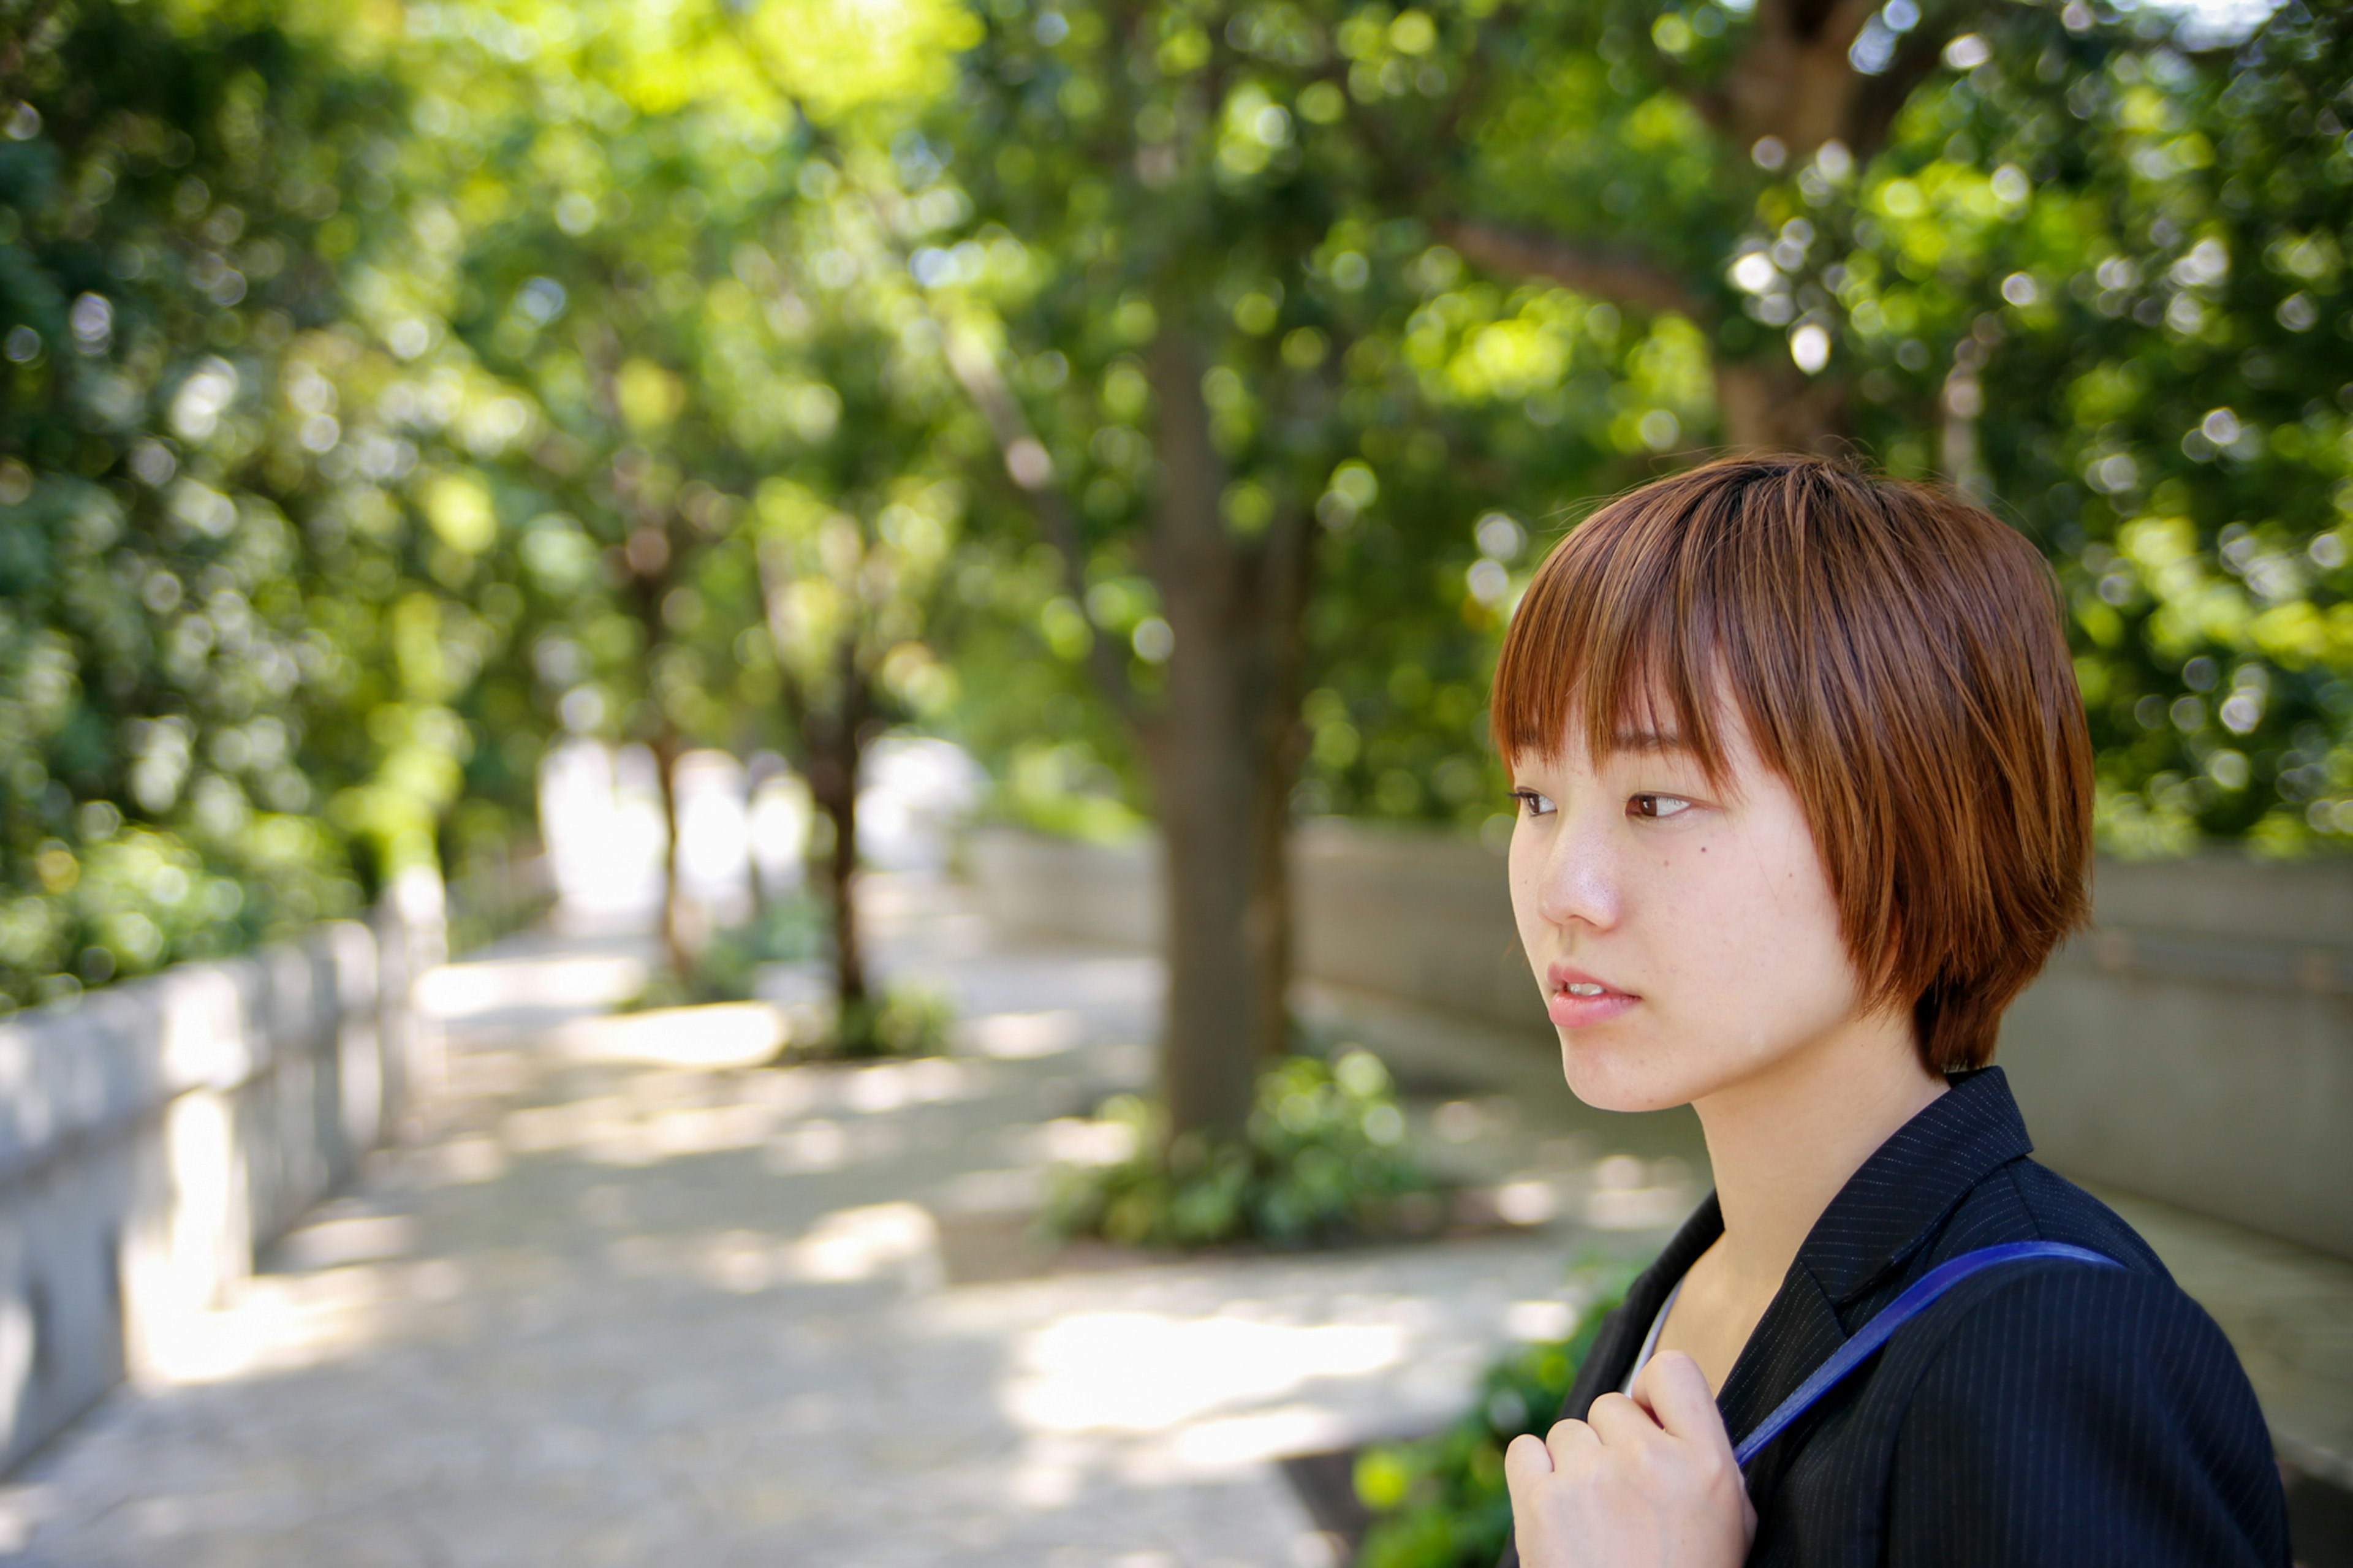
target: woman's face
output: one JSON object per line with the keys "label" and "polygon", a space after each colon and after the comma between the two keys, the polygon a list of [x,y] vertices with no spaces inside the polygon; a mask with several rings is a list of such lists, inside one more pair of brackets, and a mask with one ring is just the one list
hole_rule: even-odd
{"label": "woman's face", "polygon": [[1588,755],[1577,723],[1558,762],[1525,757],[1514,771],[1519,814],[1510,849],[1510,883],[1518,931],[1560,1038],[1566,1079],[1578,1098],[1600,1109],[1633,1111],[1689,1103],[1757,1076],[1836,1035],[1858,1017],[1862,991],[1840,930],[1837,908],[1807,822],[1787,782],[1762,767],[1736,715],[1721,720],[1730,765],[1724,787],[1715,787],[1672,733],[1626,733],[1608,756]]}

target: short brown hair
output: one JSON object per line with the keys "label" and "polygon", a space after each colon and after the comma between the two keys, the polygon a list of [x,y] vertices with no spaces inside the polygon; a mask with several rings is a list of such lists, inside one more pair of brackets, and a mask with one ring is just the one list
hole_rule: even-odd
{"label": "short brown hair", "polygon": [[2051,571],[2029,541],[1983,510],[1944,492],[1820,458],[1779,455],[1725,459],[1652,483],[1609,503],[1559,541],[1538,569],[1506,632],[1493,690],[1493,734],[1508,765],[1527,753],[1557,759],[1575,715],[1596,757],[1657,703],[1713,781],[1723,781],[1727,762],[1714,700],[1727,699],[1746,723],[1762,763],[1788,781],[1807,816],[1841,913],[1843,936],[1873,1005],[1910,1006],[1925,1065],[1939,1073],[1982,1066],[1993,1055],[2001,1012],[2087,914],[2093,784],[2089,741]]}

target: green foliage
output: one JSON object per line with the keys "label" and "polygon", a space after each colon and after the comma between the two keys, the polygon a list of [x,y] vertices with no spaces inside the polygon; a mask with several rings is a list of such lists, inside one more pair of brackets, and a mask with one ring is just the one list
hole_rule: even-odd
{"label": "green foliage", "polygon": [[650,974],[645,989],[622,1005],[625,1012],[751,1000],[757,994],[758,970],[768,964],[805,963],[818,954],[822,943],[822,914],[814,901],[803,896],[775,900],[751,921],[711,933],[695,953],[692,970],[682,976],[663,966]]}
{"label": "green foliage", "polygon": [[[954,1005],[944,994],[921,984],[887,985],[881,994],[822,1008],[791,1008],[792,1034],[780,1054],[780,1061],[855,1061],[944,1054],[956,1019]],[[713,962],[709,951],[683,983],[668,968],[655,972],[644,991],[623,1005],[622,1011],[643,1011],[744,1002],[755,997],[755,967],[738,948]]]}
{"label": "green foliage", "polygon": [[728,977],[748,995],[752,992],[752,974],[761,964],[803,963],[817,955],[824,940],[822,915],[813,900],[805,895],[773,900],[751,922],[715,932],[702,952],[704,971]]}
{"label": "green foliage", "polygon": [[617,1011],[627,1014],[742,1002],[754,998],[749,974],[723,963],[710,967],[699,963],[683,974],[665,964],[652,969],[643,988],[619,1004]]}
{"label": "green foliage", "polygon": [[[1737,143],[1710,109],[1757,37],[1744,9],[1637,0],[1570,7],[1145,5],[754,0],[375,8],[111,3],[0,8],[0,1005],[14,1006],[359,909],[391,870],[433,858],[460,875],[527,833],[541,750],[562,734],[788,752],[818,784],[891,723],[947,728],[997,765],[1010,818],[1111,837],[1149,808],[1138,765],[1167,693],[1175,564],[1151,531],[1169,488],[1168,419],[1198,404],[1234,561],[1303,538],[1304,614],[1266,649],[1301,703],[1295,809],[1479,826],[1497,808],[1482,709],[1494,639],[1542,547],[1584,501],[1693,459],[1730,432],[1725,375],[1770,373],[1894,472],[1941,475],[1998,499],[2058,568],[2099,753],[2101,830],[2112,847],[2167,852],[2217,839],[2290,853],[2353,836],[2353,19],[2340,7],[2285,6],[2242,44],[2187,47],[2159,7],[1951,5],[1874,17],[1856,57],[1885,131],[1852,154]],[[1643,286],[1485,268],[1465,222],[1512,226],[1628,263]],[[1175,380],[1154,353],[1173,323],[1199,364]]]}
{"label": "green foliage", "polygon": [[2045,18],[1991,35],[1991,58],[1915,95],[1885,156],[1862,175],[1852,212],[1814,260],[1842,319],[1841,351],[1858,357],[1861,426],[1898,466],[1937,467],[1990,492],[2052,556],[2066,597],[2099,762],[2102,837],[2124,852],[2179,852],[2205,838],[2243,838],[2272,853],[2342,840],[2353,776],[2353,578],[2348,569],[2353,398],[2340,384],[2353,308],[2337,259],[2353,204],[2353,156],[2343,145],[2344,100],[2328,98],[2353,64],[2353,20],[2291,6],[2238,51],[2186,56],[2162,38],[2069,35]]}
{"label": "green foliage", "polygon": [[[682,974],[664,966],[654,969],[642,991],[620,1006],[625,1013],[751,1001],[760,995],[759,970],[770,964],[805,964],[822,957],[826,941],[824,913],[814,900],[801,897],[775,901],[754,921],[711,934],[697,950],[691,968]],[[953,1002],[943,993],[914,983],[883,986],[880,994],[823,1008],[794,1008],[794,1035],[784,1053],[789,1060],[858,1060],[940,1054],[945,1050],[956,1018]]]}
{"label": "green foliage", "polygon": [[[697,951],[692,967],[683,976],[664,966],[652,972],[645,988],[620,1009],[631,1012],[749,1001],[759,995],[759,970],[770,964],[805,964],[822,957],[826,941],[824,913],[814,900],[802,897],[776,900],[754,921],[712,934]],[[956,1020],[953,1004],[943,993],[917,984],[896,984],[883,987],[880,995],[819,1009],[794,1009],[794,1035],[784,1053],[790,1060],[856,1060],[941,1054]]]}
{"label": "green foliage", "polygon": [[[950,5],[912,5],[872,26],[828,6],[685,6],[657,16],[613,4],[529,9],[543,47],[522,56],[456,20],[419,27],[406,65],[433,110],[403,149],[405,179],[449,195],[431,265],[399,281],[407,325],[438,374],[481,381],[508,434],[484,444],[472,427],[448,428],[447,489],[480,542],[470,571],[510,577],[522,593],[529,665],[513,671],[530,722],[666,747],[776,745],[816,775],[818,742],[941,712],[956,682],[932,641],[944,577],[967,559],[954,426],[972,417],[947,377],[902,258],[899,217],[914,194],[867,134],[884,134],[932,93],[966,20]],[[800,115],[841,129],[846,142],[818,142]],[[814,70],[810,48],[845,51]]]}
{"label": "green foliage", "polygon": [[[1300,547],[1314,586],[1300,628],[1224,626],[1212,635],[1300,649],[1308,700],[1301,811],[1479,824],[1502,797],[1482,725],[1487,663],[1509,601],[1505,562],[1526,567],[1529,534],[1578,500],[1645,477],[1658,449],[1708,423],[1704,348],[1681,321],[1641,321],[1558,289],[1503,286],[1471,274],[1385,163],[1439,111],[1411,81],[1440,68],[1429,49],[1478,23],[1470,7],[1396,19],[1420,54],[1398,55],[1386,11],[1241,5],[1218,22],[1173,5],[1130,15],[1091,5],[1040,10],[990,6],[986,37],[962,61],[966,83],[923,127],[934,188],[968,202],[970,218],[928,243],[952,263],[924,279],[937,310],[992,353],[1073,517],[1037,533],[1073,561],[1025,561],[990,596],[1020,628],[966,644],[962,730],[1008,776],[1007,814],[1052,830],[1095,828],[1107,774],[1132,807],[1145,804],[1136,744],[1092,700],[1108,665],[1148,726],[1166,691],[1173,574],[1203,570],[1158,542],[1170,465],[1202,466],[1165,447],[1174,399],[1204,401],[1220,511],[1242,566]],[[1198,388],[1173,384],[1154,346],[1174,335],[1199,357]],[[1037,788],[1050,763],[1087,781],[1081,791]],[[1021,496],[998,482],[1003,523],[1022,530]],[[1459,156],[1477,167],[1487,153],[1464,142]]]}
{"label": "green foliage", "polygon": [[1132,841],[1148,829],[1147,819],[1127,803],[1118,772],[1097,759],[1093,748],[1080,741],[1034,737],[1011,742],[999,768],[1002,775],[990,804],[995,816],[1044,834],[1106,844]]}
{"label": "green foliage", "polygon": [[[2286,7],[2240,47],[2184,49],[2161,15],[2088,6],[1914,12],[1910,38],[1874,20],[1873,68],[1905,91],[1885,142],[1863,159],[1734,144],[1686,106],[1714,90],[1753,36],[1739,16],[1712,7],[1610,5],[1504,38],[1441,15],[1432,59],[1450,71],[1513,59],[1467,114],[1477,148],[1461,207],[1641,258],[1689,300],[1594,405],[1571,416],[1635,451],[1646,430],[1676,457],[1713,433],[1706,367],[1767,369],[1832,411],[1826,426],[1898,475],[1944,478],[1993,500],[2051,555],[2063,590],[2099,760],[2102,842],[2125,853],[2179,853],[2206,839],[2244,839],[2262,853],[2343,842],[2353,823],[2353,547],[2347,544],[2353,398],[2339,383],[2353,320],[2343,267],[2353,174],[2343,93],[2353,28],[2342,8]],[[1523,286],[1515,312],[1468,271],[1424,311],[1404,346],[1460,406],[1524,405],[1531,423],[1570,380],[1574,297]],[[1451,682],[1426,656],[1330,682],[1309,698],[1314,798],[1364,809],[1333,765],[1446,738],[1438,707]],[[1475,815],[1469,752],[1442,743],[1386,780],[1392,804],[1433,804],[1441,765]],[[1364,60],[1388,71],[1395,46],[1368,44]],[[1488,567],[1488,584],[1508,599],[1520,579]],[[1788,375],[1807,335],[1810,377]],[[1662,333],[1683,318],[1698,335]]]}
{"label": "green foliage", "polygon": [[1099,1112],[1099,1122],[1130,1151],[1113,1164],[1063,1167],[1049,1201],[1045,1225],[1063,1236],[1095,1235],[1124,1244],[1150,1247],[1200,1247],[1247,1241],[1294,1247],[1430,1230],[1443,1215],[1435,1190],[1406,1148],[1406,1122],[1384,1066],[1368,1051],[1349,1047],[1333,1058],[1290,1055],[1264,1071],[1242,1139],[1223,1142],[1196,1133],[1167,1141],[1157,1107],[1132,1094],[1115,1097]]}
{"label": "green foliage", "polygon": [[[510,33],[460,24],[452,11],[417,26],[406,65],[430,109],[402,150],[405,180],[444,195],[431,251],[397,284],[406,327],[438,376],[482,384],[502,434],[484,441],[478,422],[442,432],[427,505],[449,567],[471,583],[511,581],[521,610],[514,658],[494,674],[506,706],[524,727],[646,744],[664,763],[695,745],[783,752],[830,819],[849,810],[864,746],[891,726],[943,716],[960,684],[941,647],[961,606],[949,584],[987,558],[968,538],[964,426],[977,420],[948,373],[904,249],[945,219],[885,146],[939,87],[969,22],[953,4],[914,4],[881,20],[827,5],[691,4],[658,16],[614,3],[530,9],[544,47],[516,53]],[[681,995],[719,985],[674,917],[666,922]],[[877,1021],[844,1015],[861,1050]]]}
{"label": "green foliage", "polygon": [[2343,221],[2353,162],[2326,128],[2330,112],[2309,87],[2347,58],[2347,20],[2286,13],[2225,68],[2192,68],[2162,48],[2123,55],[2069,85],[2066,111],[2094,132],[2077,141],[2067,226],[2046,222],[2025,276],[2040,299],[1979,321],[1987,337],[2010,339],[1988,357],[1985,432],[1990,480],[2051,547],[2069,601],[2100,765],[2103,837],[2126,851],[2180,851],[2204,837],[2249,837],[2256,849],[2284,853],[2330,840],[2353,779],[2353,647],[2342,500],[2353,426],[2333,369],[2353,324],[2335,277],[2316,261]]}
{"label": "green foliage", "polygon": [[1358,1457],[1355,1479],[1358,1498],[1377,1518],[1355,1560],[1363,1568],[1486,1568],[1496,1561],[1511,1531],[1512,1512],[1503,1471],[1503,1452],[1516,1436],[1547,1431],[1606,1315],[1620,1302],[1627,1281],[1622,1268],[1596,1282],[1576,1331],[1566,1340],[1514,1347],[1486,1371],[1472,1410],[1446,1432],[1429,1439],[1369,1447]]}
{"label": "green foliage", "polygon": [[944,993],[914,984],[887,985],[879,1002],[870,997],[838,1008],[832,1033],[812,1054],[843,1059],[937,1055],[944,1051],[956,1017],[953,1004]]}
{"label": "green foliage", "polygon": [[[927,286],[945,309],[995,319],[1013,388],[1080,512],[1082,585],[1035,572],[995,595],[1029,635],[982,647],[959,721],[1006,769],[1034,764],[1039,717],[1142,798],[1127,742],[1079,707],[1091,649],[1114,638],[1138,693],[1155,696],[1154,564],[1138,540],[1161,491],[1151,460],[1162,414],[1147,359],[1172,275],[1194,296],[1229,523],[1247,534],[1304,505],[1323,524],[1305,626],[1302,812],[1482,823],[1501,782],[1483,736],[1483,687],[1495,634],[1542,547],[1584,501],[1698,456],[1730,432],[1712,382],[1754,373],[1896,474],[1942,477],[1997,500],[2059,567],[2100,753],[2103,840],[2130,853],[2242,837],[2274,852],[2334,840],[2353,818],[2353,645],[2346,641],[2347,322],[2346,16],[2289,6],[2240,47],[2185,48],[2156,9],[1953,6],[1870,23],[1853,58],[1884,140],[1808,156],[1726,135],[1726,82],[1757,37],[1740,9],[1630,1],[1531,15],[1472,3],[1411,11],[1241,5],[1218,28],[1176,7],[1113,19],[1094,7],[993,6],[961,95],[935,110],[923,151],[974,216],[932,243],[983,247]],[[1474,268],[1447,240],[1465,214],[1624,263],[1647,280],[1613,298]],[[1051,823],[1019,790],[1014,815]]]}
{"label": "green foliage", "polygon": [[409,667],[472,635],[480,618],[402,588],[397,555],[352,523],[364,516],[327,370],[348,359],[342,269],[380,235],[396,195],[368,171],[399,100],[394,89],[262,9],[212,13],[134,1],[10,16],[0,164],[0,1010],[355,910],[382,873],[431,850],[433,816],[455,796],[462,737]]}

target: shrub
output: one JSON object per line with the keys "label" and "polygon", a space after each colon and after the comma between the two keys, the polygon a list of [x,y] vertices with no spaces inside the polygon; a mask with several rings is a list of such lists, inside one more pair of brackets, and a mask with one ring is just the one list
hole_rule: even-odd
{"label": "shrub", "polygon": [[850,1059],[930,1055],[944,1052],[955,1017],[953,1005],[941,992],[916,985],[893,985],[886,988],[879,999],[870,998],[839,1010],[831,1035],[821,1048],[804,1054]]}
{"label": "shrub", "polygon": [[682,976],[666,968],[655,970],[639,994],[622,1005],[621,1011],[629,1012],[751,1000],[755,996],[758,970],[767,964],[804,961],[818,952],[820,920],[816,905],[805,899],[776,901],[754,921],[713,933],[697,956],[691,972]]}
{"label": "shrub", "polygon": [[685,976],[666,966],[652,970],[643,988],[620,1005],[618,1011],[628,1013],[660,1010],[749,1000],[752,994],[748,980],[700,963]]}
{"label": "shrub", "polygon": [[1197,1247],[1251,1240],[1289,1247],[1434,1230],[1444,1213],[1438,1193],[1405,1146],[1406,1124],[1385,1067],[1370,1052],[1351,1047],[1330,1060],[1301,1054],[1284,1058],[1261,1075],[1242,1138],[1219,1141],[1194,1134],[1168,1141],[1160,1107],[1134,1095],[1115,1096],[1097,1115],[1128,1151],[1116,1163],[1065,1167],[1057,1173],[1046,1212],[1047,1227],[1062,1236],[1092,1235],[1135,1246]]}
{"label": "shrub", "polygon": [[765,964],[805,962],[819,951],[823,920],[818,906],[807,898],[793,898],[774,901],[751,921],[716,932],[706,946],[699,965],[721,983],[737,984],[749,995],[757,969]]}
{"label": "shrub", "polygon": [[1428,1439],[1368,1447],[1357,1458],[1355,1479],[1358,1499],[1377,1517],[1355,1560],[1358,1568],[1492,1568],[1511,1531],[1511,1509],[1503,1469],[1504,1451],[1517,1435],[1547,1431],[1605,1316],[1620,1300],[1629,1279],[1624,1268],[1611,1268],[1574,1331],[1567,1339],[1516,1347],[1488,1369],[1473,1409],[1448,1431]]}

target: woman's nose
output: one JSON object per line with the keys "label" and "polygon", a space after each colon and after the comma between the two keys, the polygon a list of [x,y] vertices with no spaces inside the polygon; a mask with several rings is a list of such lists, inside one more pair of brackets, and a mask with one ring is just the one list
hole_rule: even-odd
{"label": "woman's nose", "polygon": [[1617,867],[1606,825],[1582,813],[1563,820],[1540,874],[1537,908],[1548,921],[1564,926],[1581,924],[1599,929],[1613,927],[1620,916],[1620,897]]}

